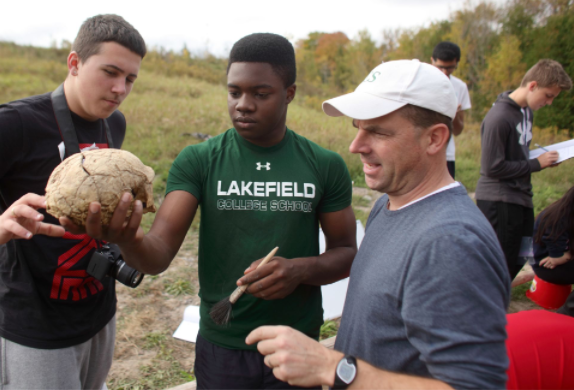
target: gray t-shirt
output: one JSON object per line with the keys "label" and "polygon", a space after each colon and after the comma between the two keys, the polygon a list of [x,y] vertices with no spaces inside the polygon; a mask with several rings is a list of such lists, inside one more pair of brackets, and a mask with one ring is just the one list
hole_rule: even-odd
{"label": "gray t-shirt", "polygon": [[510,282],[503,254],[491,226],[468,196],[464,187],[460,186],[436,194],[400,210],[392,211],[387,210],[388,196],[384,194],[375,205],[368,220],[365,236],[352,266],[349,285],[341,325],[335,345],[336,349],[364,360],[377,367],[392,371],[439,379],[456,388],[505,388],[508,361],[505,346],[506,311],[509,301]]}

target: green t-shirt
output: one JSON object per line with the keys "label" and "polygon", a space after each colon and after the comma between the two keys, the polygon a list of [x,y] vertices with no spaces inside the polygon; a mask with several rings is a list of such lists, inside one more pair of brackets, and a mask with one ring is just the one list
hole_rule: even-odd
{"label": "green t-shirt", "polygon": [[227,326],[216,326],[208,315],[212,306],[235,291],[237,281],[252,262],[263,257],[278,245],[277,256],[288,258],[315,256],[319,254],[319,214],[341,210],[351,205],[352,183],[346,166],[340,155],[321,147],[288,129],[284,138],[280,143],[271,147],[260,147],[245,140],[233,128],[220,135],[200,144],[186,147],[175,160],[169,174],[167,192],[182,190],[190,193],[198,199],[201,210],[198,257],[201,305],[200,335],[209,341],[222,347],[236,349],[256,349],[245,344],[245,337],[255,328],[262,325],[288,325],[316,339],[323,321],[321,291],[319,286],[299,285],[292,294],[283,299],[266,301],[245,293],[233,306],[232,318]]}

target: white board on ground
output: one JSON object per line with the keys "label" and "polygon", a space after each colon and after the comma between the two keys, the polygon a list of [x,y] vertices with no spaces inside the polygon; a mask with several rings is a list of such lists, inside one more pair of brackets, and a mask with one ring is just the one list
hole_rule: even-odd
{"label": "white board on ground", "polygon": [[[346,278],[329,285],[322,286],[323,305],[324,315],[324,320],[334,319],[340,317],[342,313],[348,285],[348,278]],[[195,342],[199,328],[200,315],[198,306],[190,305],[185,308],[182,322],[172,336],[190,342]],[[357,220],[356,232],[357,244],[359,247],[364,236],[365,232],[361,221]],[[325,252],[325,238],[322,230],[320,230],[319,239],[320,249],[320,253]]]}

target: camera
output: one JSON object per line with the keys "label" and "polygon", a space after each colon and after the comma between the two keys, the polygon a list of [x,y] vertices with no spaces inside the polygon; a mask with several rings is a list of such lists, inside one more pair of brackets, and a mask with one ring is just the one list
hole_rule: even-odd
{"label": "camera", "polygon": [[97,249],[93,254],[88,265],[87,273],[97,279],[100,280],[107,276],[115,279],[128,287],[135,288],[141,283],[145,275],[131,267],[129,267],[123,260],[118,246],[107,244],[103,244],[98,251]]}

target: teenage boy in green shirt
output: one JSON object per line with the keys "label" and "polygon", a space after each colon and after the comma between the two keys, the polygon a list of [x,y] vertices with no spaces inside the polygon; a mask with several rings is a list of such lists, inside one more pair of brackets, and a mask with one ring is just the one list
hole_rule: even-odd
{"label": "teenage boy in green shirt", "polygon": [[[146,273],[155,275],[166,269],[178,251],[199,206],[201,210],[199,254],[199,271],[201,306],[200,333],[197,340],[195,370],[198,388],[290,388],[288,384],[277,380],[263,362],[263,357],[254,347],[245,345],[246,334],[260,325],[280,324],[291,326],[317,339],[323,317],[320,285],[332,283],[347,276],[356,251],[355,218],[351,207],[352,185],[348,171],[341,157],[298,135],[286,127],[287,108],[295,95],[296,66],[293,46],[284,38],[274,34],[253,34],[239,40],[231,50],[228,71],[228,109],[234,127],[203,143],[186,147],[176,159],[170,171],[165,199],[148,234],[144,234],[140,226],[142,204],[137,200],[134,212],[127,225],[121,227],[131,200],[130,194],[124,195],[107,230],[102,230],[97,203],[92,204],[86,227],[88,234],[119,244],[126,263]],[[228,326],[217,326],[209,316],[210,308],[240,285],[251,283],[246,294],[233,305],[233,316]],[[276,246],[280,247],[277,255],[267,264],[256,270],[258,260]],[[319,223],[325,233],[327,249],[319,255]]]}

